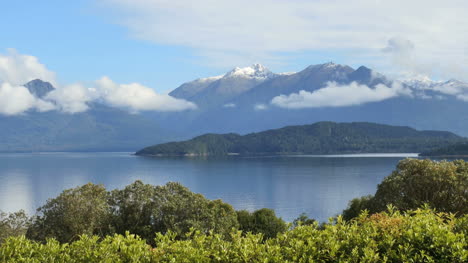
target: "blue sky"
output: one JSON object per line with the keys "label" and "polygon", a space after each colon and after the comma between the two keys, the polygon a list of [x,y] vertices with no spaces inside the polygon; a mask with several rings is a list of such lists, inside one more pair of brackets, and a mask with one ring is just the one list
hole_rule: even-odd
{"label": "blue sky", "polygon": [[56,0],[38,1],[15,0],[2,2],[0,53],[5,53],[7,48],[15,48],[18,53],[34,56],[51,71],[55,72],[59,83],[92,82],[106,75],[118,83],[137,82],[161,92],[173,89],[182,83],[196,78],[222,74],[234,66],[247,66],[252,63],[262,63],[275,72],[299,71],[309,65],[331,61],[356,67],[363,64],[389,74],[421,74],[436,78],[463,78],[466,74],[468,38],[465,34],[468,23],[465,15],[467,4],[463,1],[447,1],[442,7],[440,1],[416,1],[406,4],[405,10],[401,10],[402,1],[360,0],[345,8],[346,1],[306,1],[302,0],[284,1],[211,1],[207,0],[197,1],[138,0],[60,1]]}

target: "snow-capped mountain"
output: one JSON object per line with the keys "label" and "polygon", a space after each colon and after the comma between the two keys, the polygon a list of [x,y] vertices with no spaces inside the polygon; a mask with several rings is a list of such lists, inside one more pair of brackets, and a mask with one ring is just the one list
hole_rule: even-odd
{"label": "snow-capped mountain", "polygon": [[237,67],[232,70],[224,75],[223,78],[245,78],[250,79],[265,80],[267,79],[276,77],[277,75],[264,66],[260,64],[253,64],[252,66],[243,68]]}
{"label": "snow-capped mountain", "polygon": [[232,99],[239,95],[268,80],[281,76],[272,72],[267,68],[260,64],[255,64],[251,66],[242,68],[237,67],[221,76],[198,79],[190,82],[185,83],[170,93],[171,96],[192,101],[199,105],[202,109],[217,106],[224,105]]}
{"label": "snow-capped mountain", "polygon": [[[225,74],[214,79],[202,89],[191,91],[193,96],[180,96],[182,90],[195,82],[186,83],[170,94],[196,102],[201,110],[190,115],[186,121],[182,120],[187,116],[177,116],[183,121],[191,124],[184,129],[192,131],[194,135],[206,132],[238,132],[243,133],[281,127],[287,125],[307,124],[317,121],[365,121],[383,123],[394,125],[405,125],[421,129],[449,130],[464,135],[468,135],[468,116],[461,113],[468,112],[468,94],[465,83],[456,80],[442,81],[434,81],[424,78],[395,81],[364,66],[354,69],[348,66],[330,62],[323,64],[312,65],[297,73],[281,74],[273,73],[260,64],[245,68],[236,68]],[[272,103],[273,98],[281,95],[302,94],[308,96],[320,89],[327,87],[331,82],[338,86],[360,85],[368,88],[371,95],[379,85],[386,92],[394,92],[393,89],[399,89],[398,93],[381,100],[340,107],[316,107],[293,109],[282,108]]]}
{"label": "snow-capped mountain", "polygon": [[402,82],[409,87],[416,91],[420,91],[433,94],[437,94],[441,96],[444,95],[448,95],[460,97],[467,96],[468,94],[468,83],[463,82],[453,79],[446,81],[435,81],[425,76],[421,76],[423,77],[419,77],[403,80]]}

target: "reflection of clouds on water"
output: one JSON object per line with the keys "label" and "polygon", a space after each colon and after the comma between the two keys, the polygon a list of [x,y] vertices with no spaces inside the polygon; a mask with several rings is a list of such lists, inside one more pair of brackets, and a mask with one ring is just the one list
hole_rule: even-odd
{"label": "reflection of clouds on water", "polygon": [[0,210],[7,212],[14,212],[22,209],[30,214],[35,211],[35,207],[33,207],[33,200],[32,195],[33,191],[31,182],[30,178],[27,173],[17,170],[13,170],[5,173],[0,174],[0,178],[1,182],[0,187]]}

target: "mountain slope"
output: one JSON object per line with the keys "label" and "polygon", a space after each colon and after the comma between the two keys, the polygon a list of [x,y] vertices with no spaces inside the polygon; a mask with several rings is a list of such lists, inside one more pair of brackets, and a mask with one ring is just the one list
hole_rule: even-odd
{"label": "mountain slope", "polygon": [[460,143],[451,145],[425,152],[421,153],[420,156],[431,156],[448,157],[452,156],[455,157],[468,156],[468,143],[464,142]]}
{"label": "mountain slope", "polygon": [[370,123],[346,123],[320,122],[310,125],[285,127],[280,129],[248,134],[243,136],[236,134],[207,134],[196,137],[188,141],[174,142],[147,147],[137,152],[136,155],[186,156],[225,155],[231,154],[248,155],[295,154],[328,154],[351,153],[369,153],[376,152],[383,153],[406,152],[423,152],[450,143],[465,141],[467,140],[450,132],[436,131],[418,131],[409,127],[393,126]]}

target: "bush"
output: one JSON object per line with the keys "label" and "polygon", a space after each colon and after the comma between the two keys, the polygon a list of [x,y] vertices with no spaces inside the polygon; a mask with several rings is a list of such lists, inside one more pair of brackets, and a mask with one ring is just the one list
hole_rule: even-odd
{"label": "bush", "polygon": [[193,230],[187,234],[188,239],[178,239],[176,234],[170,231],[165,234],[157,234],[153,248],[137,236],[128,234],[107,236],[102,239],[96,236],[81,236],[78,240],[68,244],[61,244],[51,238],[44,244],[28,240],[23,237],[9,237],[0,247],[0,262],[7,262],[468,262],[468,242],[466,217],[457,218],[452,214],[435,212],[427,208],[419,209],[401,213],[397,210],[390,208],[388,212],[377,213],[369,216],[365,213],[350,221],[345,221],[339,216],[334,224],[326,224],[319,228],[317,224],[300,226],[264,241],[261,234],[243,234],[238,231],[231,232],[228,240],[223,238],[221,234],[205,233]]}
{"label": "bush", "polygon": [[240,227],[239,229],[245,232],[250,232],[255,234],[260,233],[264,235],[262,236],[266,239],[276,237],[277,234],[286,231],[288,225],[280,218],[276,217],[275,212],[270,209],[265,208],[254,211],[253,213],[243,210],[237,212],[237,216],[239,223]]}
{"label": "bush", "polygon": [[13,213],[8,214],[0,211],[0,244],[6,239],[11,236],[18,236],[26,234],[26,232],[30,224],[30,219],[23,210]]}
{"label": "bush", "polygon": [[45,205],[38,209],[38,213],[27,233],[27,237],[44,242],[48,238],[54,238],[61,242],[70,242],[77,239],[82,234],[102,236],[109,232],[110,212],[110,207],[108,203],[108,193],[102,185],[96,185],[89,183],[85,185],[63,191],[58,197],[48,200]]}
{"label": "bush", "polygon": [[396,170],[379,184],[375,195],[352,200],[347,209],[343,211],[344,218],[349,219],[355,216],[365,209],[372,213],[383,211],[387,205],[392,204],[398,209],[403,210],[415,209],[425,204],[427,204],[438,211],[449,212],[459,215],[463,215],[468,213],[468,175],[468,163],[462,160],[452,161],[453,162],[443,161],[440,162],[428,160],[407,159],[400,161]]}
{"label": "bush", "polygon": [[54,238],[62,243],[74,241],[82,234],[103,236],[114,233],[123,234],[127,231],[151,242],[154,238],[156,232],[166,233],[170,230],[176,234],[178,238],[185,238],[185,234],[189,232],[191,228],[207,233],[211,231],[227,236],[233,228],[238,229],[237,215],[232,206],[219,200],[210,201],[202,195],[194,193],[187,188],[178,183],[169,183],[163,186],[155,186],[144,184],[139,180],[123,189],[109,192],[102,186],[89,183],[80,187],[66,190],[57,197],[47,201],[45,205],[39,208],[38,212],[27,232],[27,236],[32,239],[45,242],[47,238]]}

